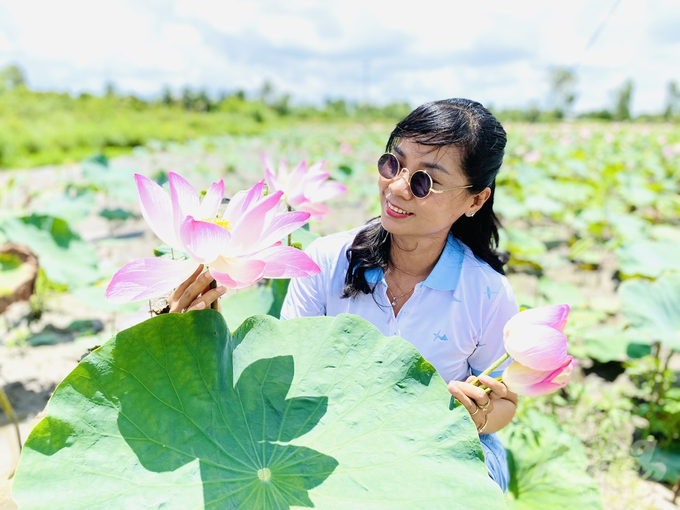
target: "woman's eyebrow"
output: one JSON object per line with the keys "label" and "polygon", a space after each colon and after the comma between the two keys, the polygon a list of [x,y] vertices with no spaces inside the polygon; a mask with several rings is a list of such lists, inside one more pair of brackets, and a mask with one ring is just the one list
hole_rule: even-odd
{"label": "woman's eyebrow", "polygon": [[[450,174],[445,168],[440,165],[436,163],[431,163],[425,162],[421,164],[428,169],[438,170],[443,172],[447,174]],[[393,150],[401,157],[404,158],[406,157],[404,152],[397,146],[395,146]]]}
{"label": "woman's eyebrow", "polygon": [[447,174],[449,174],[449,173],[445,168],[438,164],[434,163],[423,163],[423,167],[424,166],[429,169],[432,169],[441,171]]}

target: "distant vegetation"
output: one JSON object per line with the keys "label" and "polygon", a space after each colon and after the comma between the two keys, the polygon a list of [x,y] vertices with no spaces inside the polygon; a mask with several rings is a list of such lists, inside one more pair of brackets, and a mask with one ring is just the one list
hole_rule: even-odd
{"label": "distant vegetation", "polygon": [[[404,117],[412,107],[406,103],[395,103],[379,106],[329,98],[320,106],[292,104],[291,95],[278,93],[270,82],[265,82],[258,92],[251,94],[241,91],[211,95],[204,89],[185,88],[177,93],[165,87],[157,98],[148,100],[118,92],[113,83],[107,84],[104,95],[81,94],[76,97],[67,93],[33,91],[28,88],[24,74],[16,65],[0,69],[0,168],[28,167],[77,161],[96,152],[112,157],[154,140],[183,142],[200,136],[224,134],[253,134],[291,122],[396,121]],[[550,72],[550,93],[546,106],[531,105],[525,109],[499,110],[490,107],[502,121],[551,122],[577,117],[571,112],[577,96],[577,78],[573,71],[559,67]],[[633,81],[628,80],[614,93],[615,101],[611,109],[581,114],[578,118],[631,121],[630,106],[634,89]],[[680,117],[680,88],[673,82],[668,85],[667,106],[662,114],[638,118],[645,121],[677,121]]]}

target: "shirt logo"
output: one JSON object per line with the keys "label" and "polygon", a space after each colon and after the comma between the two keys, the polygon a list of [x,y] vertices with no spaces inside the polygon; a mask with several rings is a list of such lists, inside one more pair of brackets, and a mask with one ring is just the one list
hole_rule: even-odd
{"label": "shirt logo", "polygon": [[487,286],[485,294],[486,294],[489,300],[491,299],[491,296],[499,293],[499,291],[491,291],[491,290],[489,286]]}
{"label": "shirt logo", "polygon": [[434,333],[434,337],[433,341],[439,340],[442,341],[449,341],[445,333],[442,337],[441,332],[441,330],[440,330],[436,333]]}

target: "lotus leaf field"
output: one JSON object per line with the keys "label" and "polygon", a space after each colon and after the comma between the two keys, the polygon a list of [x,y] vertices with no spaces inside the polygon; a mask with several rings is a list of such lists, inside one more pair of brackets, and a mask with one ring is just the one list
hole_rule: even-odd
{"label": "lotus leaf field", "polygon": [[[24,245],[39,261],[10,250],[0,251],[0,305],[30,273],[36,278],[30,299],[0,308],[0,379],[26,438],[17,473],[12,477],[19,455],[17,443],[4,438],[0,476],[19,508],[361,508],[673,509],[680,477],[680,133],[671,125],[565,123],[508,125],[508,151],[498,181],[495,207],[503,224],[500,249],[509,254],[507,272],[520,304],[529,307],[566,303],[572,308],[565,334],[578,365],[571,384],[552,395],[521,399],[515,420],[499,433],[507,449],[511,480],[505,496],[487,476],[473,423],[460,408],[449,411],[447,386],[411,345],[397,337],[384,338],[375,328],[354,316],[277,321],[288,280],[265,280],[222,298],[222,312],[206,310],[150,318],[150,302],[114,305],[103,294],[114,272],[130,260],[168,251],[146,226],[140,214],[133,174],[140,173],[167,188],[168,172],[178,172],[202,189],[223,178],[227,197],[265,178],[263,156],[292,165],[323,161],[332,178],[346,186],[348,192],[327,202],[330,211],[323,219],[293,233],[291,241],[303,248],[316,237],[359,226],[379,213],[375,165],[392,126],[378,122],[359,125],[302,124],[253,135],[229,135],[195,139],[184,144],[152,142],[116,160],[94,155],[80,164],[0,172],[0,246]],[[22,400],[28,392],[50,396],[58,385],[41,421],[33,419],[46,402]],[[6,404],[0,414],[3,437],[15,434]],[[46,379],[45,358],[60,366],[59,380]]]}

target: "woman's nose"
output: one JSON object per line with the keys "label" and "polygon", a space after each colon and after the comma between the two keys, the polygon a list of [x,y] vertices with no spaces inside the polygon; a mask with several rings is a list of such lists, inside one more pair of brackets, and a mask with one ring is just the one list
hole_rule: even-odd
{"label": "woman's nose", "polygon": [[393,194],[398,194],[402,196],[407,196],[410,194],[409,171],[406,167],[403,167],[398,175],[394,177],[392,182],[388,185]]}

